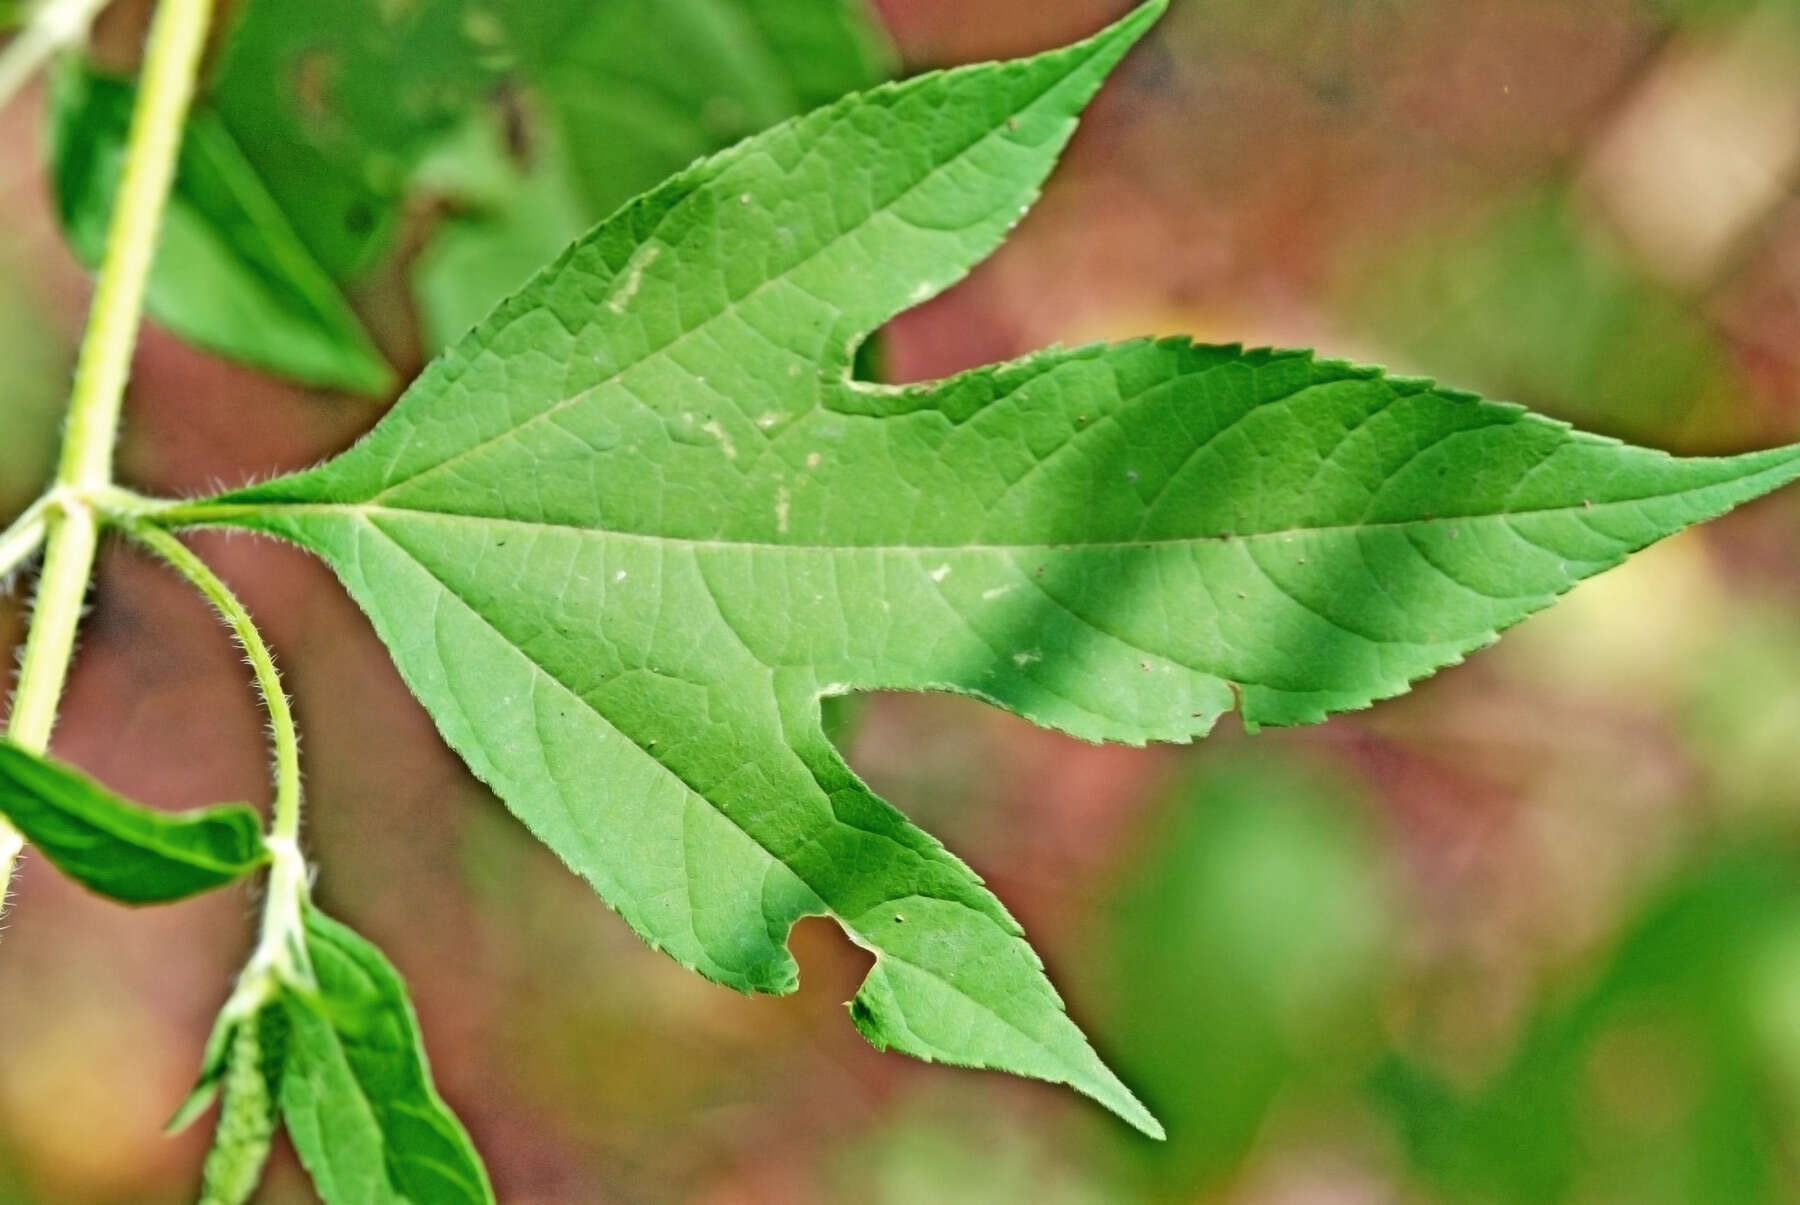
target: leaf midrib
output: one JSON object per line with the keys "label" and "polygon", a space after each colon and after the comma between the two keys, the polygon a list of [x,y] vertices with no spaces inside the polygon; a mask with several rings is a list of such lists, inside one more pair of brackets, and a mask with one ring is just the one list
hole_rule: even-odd
{"label": "leaf midrib", "polygon": [[555,520],[531,519],[360,502],[194,503],[169,511],[176,527],[234,526],[253,523],[272,515],[350,517],[372,522],[377,515],[535,530],[562,530],[630,542],[707,550],[826,553],[851,552],[884,552],[934,554],[1142,550],[1151,548],[1247,542],[1383,530],[1411,530],[1548,515],[1581,515],[1674,498],[1731,484],[1788,465],[1784,462],[1762,466],[1755,472],[1672,491],[1573,504],[1391,520],[1302,525],[1279,529],[1172,537],[1088,541],[919,543],[809,543],[760,540],[686,537],[627,531]]}

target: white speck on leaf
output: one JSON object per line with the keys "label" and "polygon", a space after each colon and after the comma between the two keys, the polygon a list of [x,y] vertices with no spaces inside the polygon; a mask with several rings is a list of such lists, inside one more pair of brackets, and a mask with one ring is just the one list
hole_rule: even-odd
{"label": "white speck on leaf", "polygon": [[616,314],[622,314],[641,288],[645,271],[657,260],[661,252],[660,245],[646,244],[643,250],[634,258],[629,266],[624,283],[607,303],[610,310]]}
{"label": "white speck on leaf", "polygon": [[989,589],[983,592],[981,597],[987,601],[994,601],[1012,592],[1016,588],[1010,584]]}
{"label": "white speck on leaf", "polygon": [[807,457],[805,462],[807,469],[816,469],[822,462],[822,455],[818,452],[811,452]]}
{"label": "white speck on leaf", "polygon": [[775,506],[775,513],[778,533],[787,534],[789,529],[791,506],[791,497],[790,492],[785,486],[778,490]]}
{"label": "white speck on leaf", "polygon": [[1036,650],[1019,651],[1013,655],[1012,659],[1017,667],[1024,668],[1042,661],[1043,657],[1042,653]]}
{"label": "white speck on leaf", "polygon": [[943,564],[931,571],[930,576],[933,581],[941,583],[950,575],[952,571],[950,565]]}
{"label": "white speck on leaf", "polygon": [[727,459],[735,460],[738,454],[734,443],[717,420],[711,420],[702,426],[701,430],[717,439]]}

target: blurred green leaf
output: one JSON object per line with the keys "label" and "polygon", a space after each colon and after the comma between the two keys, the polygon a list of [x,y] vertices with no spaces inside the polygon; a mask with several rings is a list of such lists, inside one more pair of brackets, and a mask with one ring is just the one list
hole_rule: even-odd
{"label": "blurred green leaf", "polygon": [[979,1114],[958,1112],[955,1103],[927,1097],[886,1121],[840,1154],[828,1172],[828,1200],[877,1205],[965,1202],[983,1205],[1106,1205],[1122,1200],[1110,1186],[1096,1183],[1064,1157],[1070,1152],[1055,1145],[1054,1137],[1023,1125],[1021,1117],[991,1110]]}
{"label": "blurred green leaf", "polygon": [[340,280],[356,279],[371,268],[396,234],[412,171],[433,142],[458,126],[490,92],[513,59],[497,35],[490,7],[467,0],[423,0],[401,4],[372,0],[257,0],[244,6],[227,41],[209,101],[303,241],[330,275]]}
{"label": "blurred green leaf", "polygon": [[1131,1159],[1164,1196],[1185,1201],[1236,1174],[1280,1097],[1343,1094],[1380,1051],[1377,993],[1385,978],[1394,923],[1383,862],[1374,838],[1359,822],[1355,787],[1292,756],[1235,751],[1200,759],[1194,779],[1153,832],[1105,931],[1103,960],[1113,1004],[1107,1015],[1116,1057],[1168,1124],[1168,1145],[1133,1144]]}
{"label": "blurred green leaf", "polygon": [[453,215],[442,222],[414,266],[412,281],[427,345],[434,350],[448,345],[478,324],[500,299],[518,290],[533,273],[552,261],[575,236],[592,224],[597,215],[579,197],[562,164],[559,144],[546,143],[529,173],[518,170],[498,144],[501,134],[485,117],[467,128],[487,144],[472,156],[480,167],[462,171],[464,176],[492,164],[490,176]]}
{"label": "blurred green leaf", "polygon": [[1418,1060],[1395,1056],[1373,1083],[1404,1136],[1410,1162],[1440,1200],[1544,1205],[1573,1200],[1626,1200],[1645,1205],[1708,1202],[1776,1203],[1793,1200],[1793,1180],[1782,1153],[1793,1136],[1782,1121],[1793,1100],[1792,1027],[1765,1024],[1793,1003],[1800,972],[1800,863],[1790,847],[1714,860],[1682,875],[1649,905],[1590,984],[1543,1006],[1530,1021],[1511,1059],[1487,1084],[1463,1091]]}
{"label": "blurred green leaf", "polygon": [[[696,158],[776,122],[883,79],[891,60],[863,0],[613,0],[609,3],[441,0],[399,5],[371,0],[255,0],[235,22],[217,79],[190,123],[148,306],[159,320],[200,346],[310,384],[381,394],[393,377],[337,289],[369,272],[394,243],[409,196],[430,195],[449,210],[414,268],[426,344],[433,350],[456,338],[602,215]],[[61,75],[53,115],[55,173],[62,219],[77,253],[91,265],[99,258],[133,95],[130,86],[77,67]]]}
{"label": "blurred green leaf", "polygon": [[124,800],[73,769],[39,757],[11,743],[0,740],[0,811],[55,866],[93,891],[133,905],[168,902],[232,883],[254,871],[267,860],[258,813],[245,805],[231,805],[175,814],[158,812]]}
{"label": "blurred green leaf", "polygon": [[[146,302],[152,315],[174,332],[204,348],[308,384],[365,394],[380,394],[392,387],[394,376],[329,275],[316,262],[217,115],[201,107],[189,120]],[[105,77],[77,62],[55,72],[51,106],[52,176],[59,216],[75,253],[92,268],[102,257],[136,92],[131,83]]]}
{"label": "blurred green leaf", "polygon": [[53,472],[66,402],[73,347],[66,333],[59,328],[41,293],[26,278],[22,266],[12,259],[10,243],[0,245],[0,396],[5,399],[6,437],[0,440],[0,511],[10,515],[24,508],[43,491]]}
{"label": "blurred green leaf", "polygon": [[486,181],[468,194],[453,187],[436,195],[450,211],[418,262],[416,281],[428,345],[434,349],[457,337],[578,234],[625,200],[693,160],[780,120],[881,80],[891,60],[863,0],[555,0],[551,3],[430,0],[402,6],[367,0],[259,0],[247,7],[229,43],[211,101],[306,244],[336,278],[350,280],[367,271],[393,242],[407,197],[423,192],[419,172],[449,155],[473,154]]}
{"label": "blurred green leaf", "polygon": [[286,1059],[280,1082],[280,1107],[287,1130],[325,1205],[493,1205],[493,1191],[469,1137],[433,1087],[416,1019],[401,979],[378,949],[308,904],[305,913],[306,948],[316,980],[316,993],[289,986],[281,995],[287,1020]]}
{"label": "blurred green leaf", "polygon": [[864,0],[621,0],[597,5],[583,0],[515,3],[497,10],[520,57],[522,74],[543,99],[576,181],[596,219],[698,158],[782,121],[879,82],[891,65]]}
{"label": "blurred green leaf", "polygon": [[863,0],[632,0],[603,4],[559,0],[547,5],[506,4],[497,11],[518,59],[524,92],[514,113],[530,144],[510,155],[498,144],[508,133],[490,111],[475,118],[485,145],[475,152],[483,164],[501,164],[500,188],[467,200],[441,228],[414,273],[430,347],[441,348],[473,327],[490,309],[601,217],[692,161],[785,119],[882,81],[891,63]]}
{"label": "blurred green leaf", "polygon": [[[1749,18],[1767,16],[1786,19],[1785,34],[1791,38],[1800,38],[1800,8],[1790,0],[1656,0],[1655,8],[1684,26],[1705,30],[1724,25],[1731,25]],[[1764,25],[1764,32],[1781,27]]]}
{"label": "blurred green leaf", "polygon": [[1400,241],[1362,269],[1348,289],[1343,309],[1375,337],[1440,375],[1477,383],[1484,390],[1524,401],[1566,419],[1636,438],[1664,440],[1683,431],[1725,377],[1725,359],[1710,330],[1681,298],[1610,250],[1566,198],[1545,193],[1522,198],[1476,224]]}

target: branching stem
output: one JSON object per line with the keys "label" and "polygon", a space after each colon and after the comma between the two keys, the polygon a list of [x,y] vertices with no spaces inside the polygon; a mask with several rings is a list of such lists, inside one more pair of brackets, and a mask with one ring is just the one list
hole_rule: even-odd
{"label": "branching stem", "polygon": [[[211,14],[213,0],[162,0],[153,21],[126,156],[71,395],[65,440],[47,518],[45,561],[9,725],[11,739],[37,753],[46,750],[75,644],[76,631],[97,549],[100,524],[81,492],[109,486],[122,399],[142,313],[145,292]],[[0,897],[23,842],[8,828],[0,831]]]}

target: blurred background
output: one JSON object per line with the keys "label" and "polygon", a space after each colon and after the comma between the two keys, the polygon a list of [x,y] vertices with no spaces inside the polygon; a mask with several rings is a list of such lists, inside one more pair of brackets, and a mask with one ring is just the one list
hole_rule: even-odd
{"label": "blurred background", "polygon": [[[385,948],[412,986],[441,1089],[472,1130],[506,1203],[1015,1203],[1788,1202],[1800,1194],[1800,497],[1793,490],[1652,550],[1406,698],[1305,731],[1244,735],[1232,721],[1195,749],[1090,748],[965,701],[899,696],[862,699],[841,726],[851,761],[886,796],[970,861],[1023,921],[1078,1018],[1170,1129],[1152,1145],[1067,1091],[874,1054],[844,1016],[864,958],[821,921],[798,930],[799,996],[750,1000],[709,985],[647,949],[446,753],[356,610],[319,565],[266,541],[204,537],[203,550],[243,594],[282,656],[303,729],[320,900]],[[1791,0],[1180,0],[1101,97],[1040,206],[1001,253],[957,290],[892,324],[878,359],[889,378],[928,378],[1037,347],[1150,332],[1324,349],[1509,399],[1603,432],[1685,453],[1737,451],[1800,438],[1800,12]],[[138,913],[84,895],[28,856],[0,938],[0,1201],[52,1205],[182,1202],[194,1191],[206,1135],[161,1136],[249,939],[256,899],[242,891]],[[116,547],[107,552],[54,749],[128,795],[168,808],[267,795],[262,726],[237,655],[199,602],[159,569]],[[138,489],[191,493],[306,464],[344,446],[379,415],[377,402],[259,375],[153,325],[137,354],[121,468]],[[0,114],[0,508],[16,512],[46,477],[89,285],[51,198],[45,86],[31,86]],[[1033,51],[1085,34],[1128,7],[1115,0],[883,0],[871,11],[905,71]],[[403,379],[458,322],[444,248],[467,214],[427,202],[406,208],[388,254],[345,289],[357,316]],[[95,30],[94,60],[129,70],[148,5],[119,0]],[[273,1205],[313,1200],[285,1148],[260,1199]],[[16,641],[24,613],[15,596],[0,619]]]}

